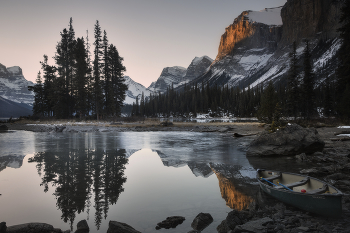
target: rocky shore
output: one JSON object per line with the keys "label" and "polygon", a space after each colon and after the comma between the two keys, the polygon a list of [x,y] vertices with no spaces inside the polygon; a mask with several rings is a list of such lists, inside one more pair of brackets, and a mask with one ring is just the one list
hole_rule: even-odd
{"label": "rocky shore", "polygon": [[[292,233],[303,232],[323,232],[327,233],[344,232],[350,232],[350,141],[340,134],[345,133],[344,129],[336,127],[321,127],[309,131],[317,134],[317,140],[321,139],[324,143],[320,149],[311,153],[286,154],[283,159],[294,160],[308,165],[308,169],[303,169],[297,172],[305,174],[324,180],[338,188],[345,194],[342,199],[343,211],[341,218],[328,218],[306,212],[279,202],[260,191],[256,194],[255,201],[250,204],[249,208],[241,211],[232,210],[217,228],[217,232],[221,233],[232,232],[288,232]],[[124,132],[129,131],[136,132],[159,131],[183,131],[219,133],[234,137],[253,135],[257,134],[262,135],[265,129],[260,123],[205,123],[201,124],[185,123],[170,123],[166,125],[159,123],[115,123],[73,124],[26,124],[18,123],[6,124],[9,130],[27,130],[37,132],[60,133],[98,132]],[[62,230],[51,228],[47,231],[11,231],[11,226],[6,229],[0,225],[0,233],[11,232],[62,232]],[[138,232],[137,230],[133,231],[126,223],[120,223],[127,229],[118,228],[118,231],[107,230],[107,232]],[[274,156],[264,158],[267,164],[273,160],[278,160],[279,157]],[[200,232],[204,229],[195,229],[189,232]],[[77,232],[87,232],[82,230],[77,227]],[[191,224],[185,221],[179,224]],[[111,220],[112,225],[117,223]]]}

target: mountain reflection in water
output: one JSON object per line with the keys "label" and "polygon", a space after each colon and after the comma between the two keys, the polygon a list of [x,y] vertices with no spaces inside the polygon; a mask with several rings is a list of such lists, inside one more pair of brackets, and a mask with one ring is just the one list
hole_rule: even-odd
{"label": "mountain reflection in water", "polygon": [[42,178],[42,182],[40,185],[44,187],[44,192],[48,192],[49,184],[56,187],[53,194],[57,201],[56,206],[62,212],[61,219],[65,222],[69,222],[71,226],[71,230],[73,230],[73,224],[77,213],[84,212],[86,207],[88,214],[89,212],[91,205],[91,197],[94,196],[95,220],[95,224],[98,230],[101,224],[102,218],[106,219],[109,207],[117,202],[120,193],[124,191],[123,184],[127,181],[124,175],[125,165],[128,161],[125,155],[126,153],[124,149],[106,151],[97,149],[95,150],[77,150],[66,152],[42,152],[36,153],[33,157],[28,159],[28,163],[37,162],[36,166],[38,173]]}

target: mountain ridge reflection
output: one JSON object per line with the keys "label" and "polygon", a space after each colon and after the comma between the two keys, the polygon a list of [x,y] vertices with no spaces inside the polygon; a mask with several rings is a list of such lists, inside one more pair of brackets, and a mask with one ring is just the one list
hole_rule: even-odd
{"label": "mountain ridge reflection", "polygon": [[44,186],[44,192],[47,192],[50,184],[56,188],[53,194],[56,198],[56,207],[62,211],[61,219],[65,222],[70,222],[71,229],[73,229],[73,224],[77,213],[84,212],[86,207],[88,216],[91,205],[91,199],[94,195],[95,221],[95,225],[99,230],[103,216],[105,220],[108,214],[109,206],[114,204],[118,201],[119,195],[124,191],[123,184],[127,181],[124,174],[125,166],[128,161],[125,149],[106,150],[98,149],[92,150],[88,150],[72,150],[68,152],[41,152],[35,153],[33,157],[28,159],[29,163],[37,162],[36,166],[39,176],[42,176],[42,183],[39,185]]}

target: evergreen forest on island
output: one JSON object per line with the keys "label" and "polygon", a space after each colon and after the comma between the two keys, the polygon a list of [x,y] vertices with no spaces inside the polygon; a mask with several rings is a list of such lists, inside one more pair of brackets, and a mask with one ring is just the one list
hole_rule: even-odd
{"label": "evergreen forest on island", "polygon": [[42,67],[42,72],[39,72],[34,86],[29,87],[35,94],[33,109],[34,116],[45,117],[54,117],[60,119],[65,119],[74,117],[81,118],[92,117],[98,120],[102,117],[107,116],[111,117],[120,115],[127,88],[123,73],[127,69],[122,65],[123,59],[119,54],[117,49],[113,44],[109,44],[106,31],[102,32],[98,19],[94,27],[93,60],[91,57],[89,38],[87,33],[86,38],[82,37],[75,39],[75,32],[73,26],[73,21],[71,17],[69,24],[69,28],[60,32],[61,39],[56,46],[56,52],[54,57],[55,65],[49,65],[47,55],[43,55],[43,61],[40,62]]}

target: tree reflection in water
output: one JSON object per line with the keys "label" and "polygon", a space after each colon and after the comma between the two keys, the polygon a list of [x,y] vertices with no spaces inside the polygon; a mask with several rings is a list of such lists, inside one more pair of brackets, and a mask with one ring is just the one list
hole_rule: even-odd
{"label": "tree reflection in water", "polygon": [[124,174],[125,166],[128,160],[124,149],[110,150],[94,149],[96,150],[74,150],[67,152],[39,152],[34,154],[34,156],[27,161],[37,163],[36,167],[39,175],[42,176],[42,183],[39,185],[44,186],[44,192],[48,192],[49,184],[56,187],[54,194],[57,201],[56,205],[62,212],[61,219],[65,222],[70,222],[71,229],[73,229],[73,225],[76,215],[86,210],[88,217],[91,204],[91,198],[94,194],[95,223],[98,230],[101,224],[102,218],[106,219],[108,214],[109,206],[115,204],[119,197],[120,193],[124,191],[123,184],[127,181]]}

